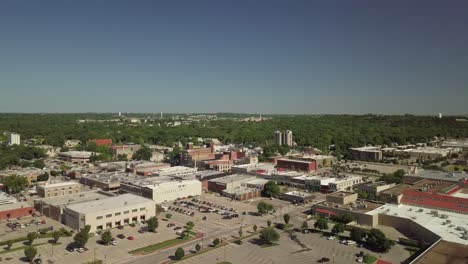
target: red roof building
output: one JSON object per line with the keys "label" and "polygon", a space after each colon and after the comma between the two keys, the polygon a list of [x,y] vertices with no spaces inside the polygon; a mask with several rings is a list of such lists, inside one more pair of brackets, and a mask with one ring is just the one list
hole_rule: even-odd
{"label": "red roof building", "polygon": [[432,208],[436,209],[452,211],[454,212],[468,214],[468,199],[457,197],[432,193],[424,192],[413,190],[404,190],[403,193],[403,197],[401,201],[403,203]]}
{"label": "red roof building", "polygon": [[93,142],[97,145],[95,146],[103,146],[103,145],[107,146],[111,146],[113,144],[112,139],[95,139],[87,141],[89,142]]}

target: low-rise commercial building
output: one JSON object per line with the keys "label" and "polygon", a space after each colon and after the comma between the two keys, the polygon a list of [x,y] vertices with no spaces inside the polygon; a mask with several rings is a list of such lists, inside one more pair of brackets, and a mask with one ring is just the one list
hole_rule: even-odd
{"label": "low-rise commercial building", "polygon": [[297,191],[294,191],[290,192],[281,194],[280,198],[283,200],[290,201],[288,202],[295,203],[303,203],[301,204],[307,203],[311,201],[315,198],[315,196],[309,193],[301,192]]}
{"label": "low-rise commercial building", "polygon": [[231,189],[227,189],[222,191],[222,195],[229,198],[240,201],[243,201],[256,198],[261,196],[261,190],[259,189],[240,186],[241,187],[236,187]]}
{"label": "low-rise commercial building", "polygon": [[391,183],[389,184],[385,182],[381,181],[376,181],[378,182],[370,182],[358,185],[354,188],[357,190],[365,192],[375,197],[377,197],[379,193],[383,191],[391,188],[396,186],[396,184],[395,183]]}
{"label": "low-rise commercial building", "polygon": [[309,172],[318,170],[317,169],[317,165],[315,160],[313,161],[309,161],[297,160],[280,158],[276,160],[277,168],[280,169]]}
{"label": "low-rise commercial building", "polygon": [[0,179],[2,179],[7,176],[16,175],[20,176],[25,177],[29,185],[33,184],[32,183],[37,181],[37,177],[44,174],[44,171],[40,169],[32,167],[25,167],[27,168],[8,169],[0,171]]}
{"label": "low-rise commercial building", "polygon": [[156,215],[156,204],[153,200],[131,194],[123,194],[121,195],[100,200],[91,201],[68,205],[64,210],[64,223],[71,228],[78,230],[83,229],[87,224],[91,227],[90,232],[95,232],[99,230],[108,229],[133,223],[144,221]]}
{"label": "low-rise commercial building", "polygon": [[329,189],[335,191],[348,191],[352,190],[353,186],[358,185],[356,184],[361,184],[363,181],[362,177],[358,176],[345,176],[343,177],[337,177],[334,181],[329,183]]}
{"label": "low-rise commercial building", "polygon": [[98,188],[104,191],[118,192],[120,187],[120,182],[123,180],[134,179],[139,177],[131,174],[119,172],[108,172],[106,173],[100,173],[81,176],[80,183],[91,187],[92,188]]}
{"label": "low-rise commercial building", "polygon": [[172,167],[168,167],[159,169],[152,174],[155,176],[180,176],[189,175],[197,172],[199,170],[196,168],[194,168],[182,166],[176,166]]}
{"label": "low-rise commercial building", "polygon": [[257,179],[256,178],[256,177],[252,175],[240,174],[233,174],[235,175],[231,175],[219,178],[216,178],[208,181],[208,189],[211,191],[217,192],[221,193],[223,190],[227,190],[236,188],[241,187],[243,183]]}
{"label": "low-rise commercial building", "polygon": [[266,174],[270,174],[275,171],[276,171],[275,164],[273,163],[257,163],[255,164],[249,164],[235,165],[231,168],[231,172],[234,173],[246,173],[261,174],[265,175]]}
{"label": "low-rise commercial building", "polygon": [[111,196],[115,196],[116,195],[108,192],[98,191],[91,191],[87,192],[84,192],[66,195],[54,197],[50,197],[41,199],[34,200],[34,208],[43,215],[44,215],[59,222],[64,222],[63,215],[63,211],[68,205],[86,202],[105,199]]}
{"label": "low-rise commercial building", "polygon": [[41,184],[37,184],[36,188],[37,192],[40,197],[49,197],[66,195],[81,192],[83,186],[79,183],[74,181],[48,181],[46,182]]}
{"label": "low-rise commercial building", "polygon": [[158,204],[175,200],[181,198],[185,198],[191,196],[199,196],[202,192],[202,186],[200,181],[196,180],[171,180],[170,178],[154,177],[128,181],[122,181],[120,188],[121,192],[131,193],[145,197],[154,201]]}
{"label": "low-rise commercial building", "polygon": [[326,201],[332,203],[344,205],[349,204],[355,202],[358,198],[358,193],[348,192],[339,191],[339,192],[332,193],[326,196]]}
{"label": "low-rise commercial building", "polygon": [[70,162],[75,163],[85,163],[89,162],[91,157],[93,154],[92,152],[84,151],[70,151],[66,152],[60,152],[58,155],[59,159]]}
{"label": "low-rise commercial building", "polygon": [[354,159],[358,160],[373,161],[378,161],[382,159],[382,152],[380,147],[372,146],[367,146],[365,147],[355,148],[351,148],[351,153],[354,158]]}
{"label": "low-rise commercial building", "polygon": [[11,219],[19,217],[24,217],[33,215],[35,211],[33,207],[28,204],[24,202],[17,202],[15,203],[9,203],[0,205],[0,220],[4,220]]}
{"label": "low-rise commercial building", "polygon": [[122,156],[126,157],[128,159],[132,159],[133,156],[135,152],[139,150],[141,147],[141,145],[133,144],[130,144],[126,145],[114,145],[111,147],[112,149],[113,154],[115,157]]}

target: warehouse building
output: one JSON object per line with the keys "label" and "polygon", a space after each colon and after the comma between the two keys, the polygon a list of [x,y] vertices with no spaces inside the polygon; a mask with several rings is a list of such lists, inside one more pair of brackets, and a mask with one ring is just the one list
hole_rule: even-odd
{"label": "warehouse building", "polygon": [[64,210],[64,223],[71,228],[78,230],[83,229],[87,224],[91,227],[90,232],[95,232],[100,230],[113,228],[133,223],[144,221],[156,215],[156,205],[153,200],[131,194],[125,194],[117,196],[111,197],[104,199],[91,201],[68,205]]}

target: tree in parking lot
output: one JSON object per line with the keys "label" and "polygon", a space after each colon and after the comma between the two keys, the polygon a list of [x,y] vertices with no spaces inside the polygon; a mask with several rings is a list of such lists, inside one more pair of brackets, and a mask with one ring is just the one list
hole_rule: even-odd
{"label": "tree in parking lot", "polygon": [[260,239],[269,244],[271,244],[274,242],[278,241],[280,236],[278,232],[277,232],[272,228],[265,228],[267,229],[263,229],[260,233]]}
{"label": "tree in parking lot", "polygon": [[284,221],[286,225],[289,224],[290,219],[290,215],[289,214],[285,214],[283,217]]}
{"label": "tree in parking lot", "polygon": [[201,246],[198,242],[195,247],[196,251],[200,251],[201,250]]}
{"label": "tree in parking lot", "polygon": [[29,246],[24,249],[25,258],[26,257],[28,261],[32,262],[37,254],[37,249],[32,246]]}
{"label": "tree in parking lot", "polygon": [[270,220],[267,221],[267,226],[270,227],[272,223],[272,221]]}
{"label": "tree in parking lot", "polygon": [[54,241],[54,243],[57,243],[59,239],[62,234],[60,231],[57,230],[52,233],[52,237]]}
{"label": "tree in parking lot", "polygon": [[5,190],[10,194],[15,194],[20,192],[25,189],[28,185],[27,179],[25,177],[17,175],[11,175],[3,178],[1,182],[3,183],[4,187]]}
{"label": "tree in parking lot", "polygon": [[242,225],[239,229],[238,233],[240,238],[241,236],[242,238],[243,232]]}
{"label": "tree in parking lot", "polygon": [[101,241],[105,244],[107,245],[108,244],[112,241],[113,238],[110,230],[106,230],[108,231],[103,232],[101,236]]}
{"label": "tree in parking lot", "polygon": [[309,228],[308,225],[307,221],[304,221],[302,224],[301,230],[302,228],[302,233],[305,233],[308,228]]}
{"label": "tree in parking lot", "polygon": [[188,222],[187,222],[185,227],[187,232],[189,232],[193,229],[194,225],[195,224],[191,221],[190,221]]}
{"label": "tree in parking lot", "polygon": [[347,224],[356,220],[354,216],[352,214],[346,213],[341,217],[341,222],[345,224]]}
{"label": "tree in parking lot", "polygon": [[321,230],[325,230],[328,229],[328,222],[327,220],[323,218],[320,218],[314,223],[314,227]]}
{"label": "tree in parking lot", "polygon": [[254,225],[253,227],[253,231],[256,232],[258,228],[257,225]]}
{"label": "tree in parking lot", "polygon": [[357,242],[362,242],[366,235],[366,234],[362,229],[358,228],[354,228],[350,231],[350,235],[351,239]]}
{"label": "tree in parking lot", "polygon": [[150,232],[155,232],[158,226],[159,225],[158,220],[156,217],[152,217],[150,218],[149,218],[147,222],[148,230],[152,231]]}
{"label": "tree in parking lot", "polygon": [[333,234],[338,234],[344,232],[344,224],[342,223],[336,223],[333,227],[331,231],[332,231]]}
{"label": "tree in parking lot", "polygon": [[213,245],[216,246],[220,244],[220,239],[219,238],[215,238],[213,241]]}
{"label": "tree in parking lot", "polygon": [[172,218],[172,214],[168,213],[168,215],[167,213],[165,217],[168,219],[171,219]]}
{"label": "tree in parking lot", "polygon": [[5,243],[7,244],[7,248],[10,249],[11,249],[12,245],[13,245],[13,241],[11,240],[9,240]]}
{"label": "tree in parking lot", "polygon": [[74,236],[74,240],[75,244],[79,247],[85,247],[85,246],[89,239],[89,233],[91,226],[87,225],[86,225],[84,229],[82,229]]}
{"label": "tree in parking lot", "polygon": [[33,245],[32,244],[35,239],[37,239],[37,234],[36,232],[32,232],[27,234],[27,239],[29,243],[29,245]]}
{"label": "tree in parking lot", "polygon": [[185,251],[181,248],[179,246],[175,252],[175,258],[176,260],[180,260],[184,257],[185,253]]}
{"label": "tree in parking lot", "polygon": [[274,210],[274,207],[270,204],[264,202],[260,202],[257,206],[257,209],[260,214],[263,215],[269,212]]}
{"label": "tree in parking lot", "polygon": [[386,237],[384,233],[378,229],[373,228],[369,232],[366,240],[368,245],[375,249],[376,250],[382,252],[386,252],[391,248],[392,244],[392,242],[388,239]]}

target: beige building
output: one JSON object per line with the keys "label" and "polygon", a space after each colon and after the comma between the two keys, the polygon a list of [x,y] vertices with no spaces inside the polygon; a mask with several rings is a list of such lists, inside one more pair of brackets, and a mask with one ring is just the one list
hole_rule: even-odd
{"label": "beige building", "polygon": [[68,161],[74,163],[85,163],[89,162],[91,157],[93,154],[92,152],[84,151],[70,151],[66,152],[62,152],[58,153],[59,160],[60,159],[66,161]]}
{"label": "beige building", "polygon": [[335,181],[329,183],[329,188],[330,190],[339,191],[347,191],[352,190],[353,186],[354,186],[363,182],[362,177],[358,176],[345,176],[347,177],[338,178],[337,177]]}
{"label": "beige building", "polygon": [[356,186],[356,189],[361,191],[365,191],[366,193],[374,195],[376,198],[378,194],[383,191],[396,186],[396,184],[394,183],[387,184],[386,182],[380,181],[376,182],[367,183],[360,185]]}
{"label": "beige building", "polygon": [[349,192],[336,192],[326,196],[326,201],[329,202],[342,205],[346,205],[352,203],[356,201],[358,197],[358,195],[357,193]]}
{"label": "beige building", "polygon": [[133,223],[144,221],[156,215],[156,205],[153,200],[131,194],[124,194],[121,195],[100,200],[97,200],[69,205],[64,210],[64,223],[71,228],[78,230],[83,229],[87,224],[91,227],[90,232],[95,232],[99,230],[108,229]]}
{"label": "beige building", "polygon": [[40,197],[51,197],[60,196],[77,193],[81,192],[82,186],[80,183],[72,181],[62,181],[50,182],[48,181],[42,184],[37,184],[36,188],[37,192]]}

